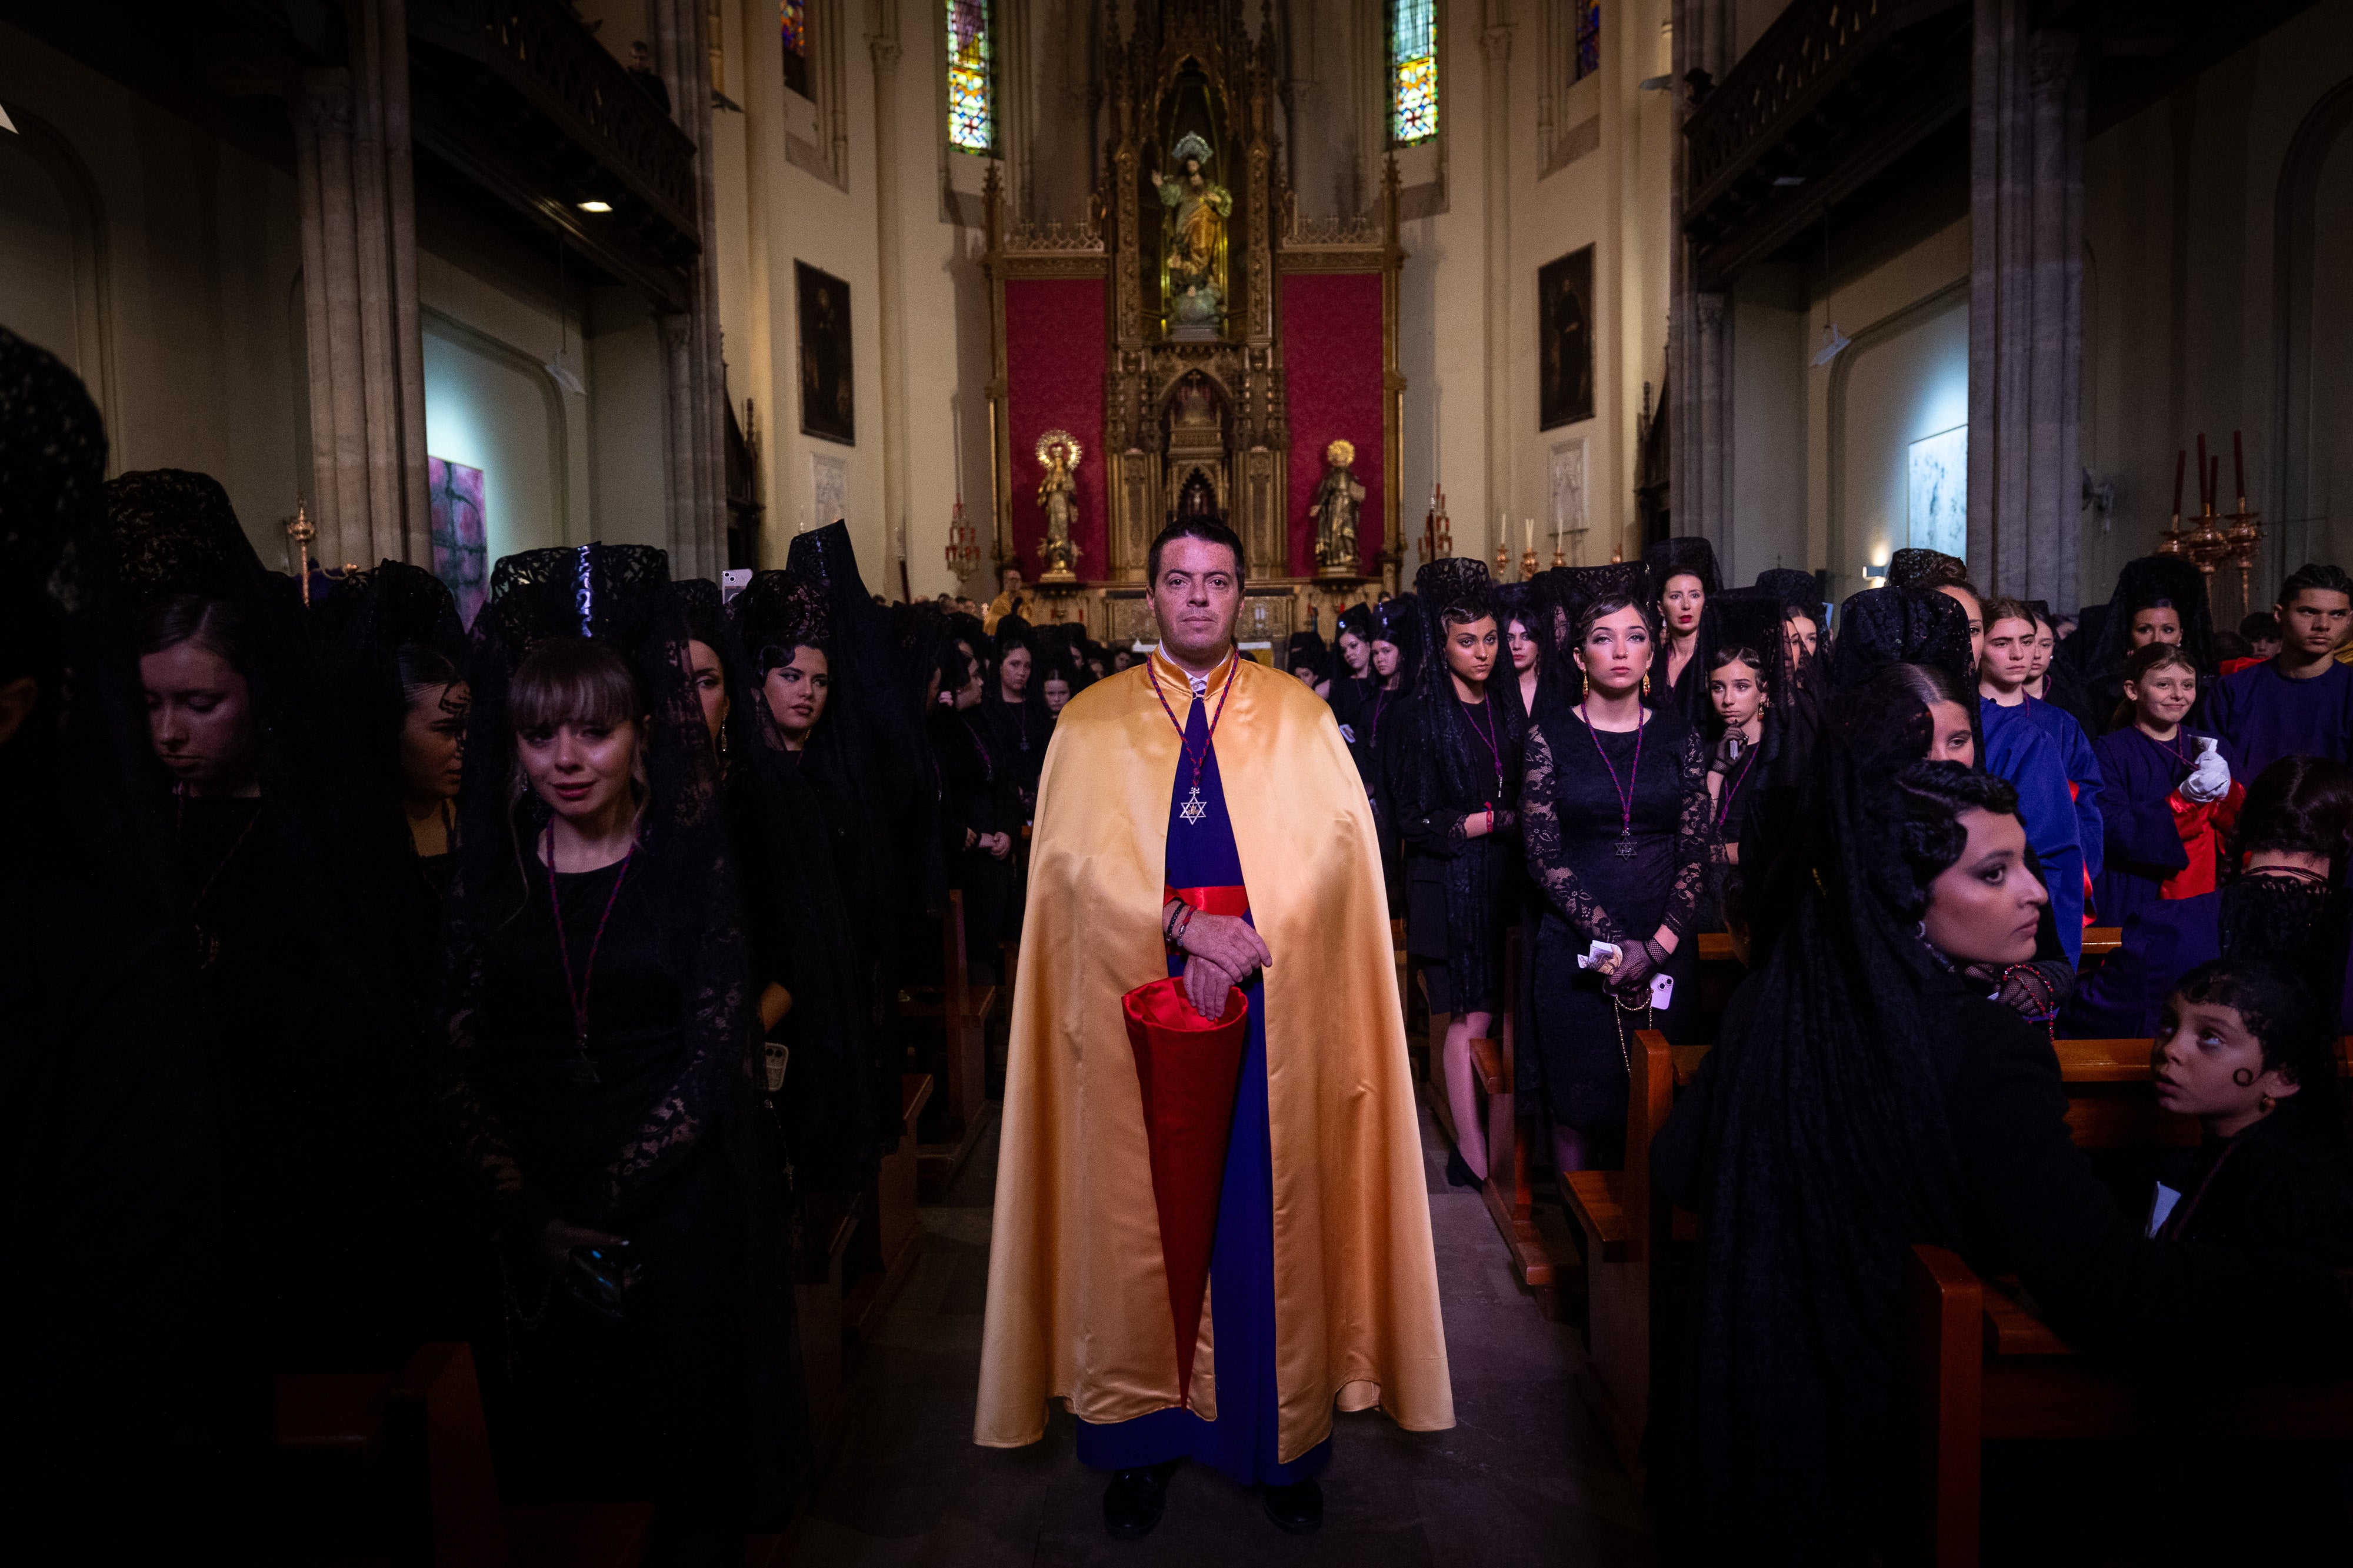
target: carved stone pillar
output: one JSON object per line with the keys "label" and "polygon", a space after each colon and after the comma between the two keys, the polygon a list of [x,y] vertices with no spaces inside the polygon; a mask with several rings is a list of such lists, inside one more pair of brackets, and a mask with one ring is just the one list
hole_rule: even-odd
{"label": "carved stone pillar", "polygon": [[1972,574],[1987,592],[2047,599],[2054,607],[2077,605],[2082,484],[2079,442],[2084,205],[2082,157],[2085,111],[2084,75],[2075,36],[2033,27],[2030,0],[1976,0],[1972,98],[1971,287],[1968,551]]}
{"label": "carved stone pillar", "polygon": [[663,353],[668,511],[667,534],[672,578],[716,578],[726,563],[724,374],[718,310],[714,174],[707,150],[712,144],[712,85],[702,0],[649,0],[649,44],[671,100],[673,118],[696,146],[697,220],[702,249],[695,267],[694,302],[688,311],[660,320]]}
{"label": "carved stone pillar", "polygon": [[[1687,183],[1685,142],[1678,134],[1674,148],[1675,173],[1671,195],[1670,325],[1664,415],[1671,422],[1670,526],[1675,534],[1704,536],[1716,551],[1728,584],[1750,575],[1739,556],[1732,497],[1733,418],[1732,334],[1726,297],[1722,292],[1701,292],[1693,282],[1689,245],[1683,233]],[[1683,77],[1691,69],[1704,69],[1720,81],[1731,65],[1728,26],[1722,0],[1673,0],[1672,69],[1679,115],[1687,111]]]}
{"label": "carved stone pillar", "polygon": [[[1486,66],[1483,88],[1485,116],[1482,160],[1482,186],[1485,223],[1485,498],[1480,512],[1482,521],[1509,511],[1513,499],[1512,431],[1515,428],[1511,402],[1514,324],[1511,310],[1514,289],[1509,218],[1511,141],[1509,69],[1513,28],[1508,23],[1492,19],[1483,35]],[[1490,6],[1491,18],[1506,15],[1502,6]],[[1497,542],[1488,536],[1486,549]]]}
{"label": "carved stone pillar", "polygon": [[415,277],[415,237],[408,126],[406,26],[403,0],[363,0],[351,10],[350,66],[306,71],[291,105],[296,146],[313,459],[312,507],[322,560],[371,565],[385,557],[430,563],[421,362]]}
{"label": "carved stone pillar", "polygon": [[874,74],[877,176],[877,268],[881,371],[884,570],[885,583],[895,584],[899,574],[893,563],[902,559],[907,546],[909,472],[905,331],[901,232],[897,79],[902,53],[892,6],[877,7],[878,30],[869,39]]}

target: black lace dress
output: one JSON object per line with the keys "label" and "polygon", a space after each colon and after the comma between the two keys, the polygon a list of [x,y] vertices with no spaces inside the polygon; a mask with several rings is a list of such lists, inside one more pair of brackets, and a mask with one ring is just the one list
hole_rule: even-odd
{"label": "black lace dress", "polygon": [[[1448,788],[1445,768],[1426,764],[1432,743],[1419,715],[1397,726],[1398,767],[1389,787],[1405,849],[1407,949],[1421,963],[1430,1010],[1456,1015],[1499,1010],[1504,994],[1504,941],[1521,900],[1521,850],[1515,816],[1520,785],[1520,740],[1504,702],[1460,703],[1469,744],[1470,775],[1488,787],[1465,791]],[[1475,838],[1465,834],[1467,819],[1492,808],[1497,816],[1493,830]]]}
{"label": "black lace dress", "polygon": [[[547,871],[527,844],[530,882],[519,913],[490,937],[453,1033],[459,1076],[450,1104],[473,1162],[491,1179],[510,1217],[501,1279],[510,1331],[492,1384],[507,1396],[494,1412],[501,1476],[522,1496],[653,1497],[670,1515],[701,1521],[733,1518],[754,1483],[745,1477],[756,1394],[747,1387],[754,1237],[740,1146],[751,1110],[742,1053],[708,1003],[729,986],[665,940],[658,877],[644,847],[628,862],[553,879],[565,932],[559,944]],[[628,1290],[625,1322],[612,1323],[581,1304],[530,1244],[549,1218],[625,1236],[640,1279]],[[581,1048],[565,970],[586,981],[587,1045]]]}
{"label": "black lace dress", "polygon": [[[1633,1031],[1655,1025],[1678,1040],[1697,1006],[1695,920],[1709,866],[1708,801],[1701,742],[1670,710],[1652,710],[1641,731],[1591,731],[1571,707],[1557,705],[1528,728],[1521,825],[1539,910],[1532,946],[1531,1049],[1518,1053],[1520,1089],[1557,1124],[1599,1133],[1623,1128]],[[1577,968],[1576,959],[1594,939],[1621,945],[1651,936],[1664,923],[1680,940],[1663,972],[1674,980],[1673,1005],[1659,1016],[1620,1009],[1596,972]],[[1630,855],[1620,855],[1623,789],[1631,790]]]}
{"label": "black lace dress", "polygon": [[[1017,777],[1010,763],[994,742],[977,712],[941,710],[933,717],[930,733],[942,786],[941,815],[951,886],[963,894],[966,956],[973,980],[994,984],[1000,973],[1000,941],[1014,933],[1018,922],[1018,837],[1023,820]],[[1002,859],[978,846],[965,846],[965,830],[981,837],[1008,832],[1018,841]]]}

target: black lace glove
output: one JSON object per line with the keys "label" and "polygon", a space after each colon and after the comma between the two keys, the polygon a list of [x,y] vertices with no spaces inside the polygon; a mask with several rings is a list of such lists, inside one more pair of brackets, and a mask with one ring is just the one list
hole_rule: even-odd
{"label": "black lace glove", "polygon": [[1663,948],[1651,939],[1641,939],[1623,943],[1619,963],[1608,976],[1609,988],[1622,994],[1647,991],[1651,978],[1664,965],[1668,955]]}
{"label": "black lace glove", "polygon": [[1714,748],[1708,766],[1708,771],[1721,774],[1725,773],[1737,765],[1747,749],[1748,743],[1740,730],[1728,728]]}

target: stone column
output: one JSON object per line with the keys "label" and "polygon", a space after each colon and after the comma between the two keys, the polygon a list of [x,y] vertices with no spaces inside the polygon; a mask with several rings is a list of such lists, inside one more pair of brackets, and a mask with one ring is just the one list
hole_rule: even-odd
{"label": "stone column", "polygon": [[696,146],[697,222],[701,248],[693,268],[693,301],[688,310],[659,319],[663,353],[668,507],[667,533],[672,579],[715,578],[725,566],[724,400],[726,396],[716,277],[715,183],[712,159],[702,152],[712,144],[712,88],[702,0],[649,0],[649,47],[671,100],[673,118]]}
{"label": "stone column", "polygon": [[290,106],[296,143],[319,556],[331,563],[374,564],[383,557],[430,563],[421,366],[416,290],[404,0],[363,0],[351,13],[349,67],[307,70]]}
{"label": "stone column", "polygon": [[[1728,586],[1752,575],[1738,554],[1732,493],[1732,331],[1726,294],[1697,289],[1683,228],[1687,184],[1686,142],[1677,133],[1671,198],[1669,382],[1663,400],[1671,448],[1670,523],[1673,534],[1704,536],[1715,547]],[[1673,0],[1672,72],[1679,121],[1686,117],[1684,73],[1704,68],[1720,84],[1732,64],[1724,0]]]}
{"label": "stone column", "polygon": [[[900,201],[898,75],[902,53],[893,5],[877,6],[875,32],[868,38],[873,70],[876,127],[876,238],[882,426],[882,549],[881,574],[869,588],[891,597],[902,580],[898,565],[908,550],[908,400]],[[1025,169],[1024,199],[1031,194]]]}
{"label": "stone column", "polygon": [[2076,36],[2033,27],[2031,0],[1976,0],[1972,97],[1971,293],[1969,384],[1968,555],[1972,574],[1987,592],[2047,599],[2055,608],[2078,605],[2082,474],[2078,442],[2082,345],[2084,71]]}
{"label": "stone column", "polygon": [[[1514,34],[1505,7],[1490,4],[1490,21],[1482,36],[1486,63],[1483,89],[1482,193],[1485,221],[1485,495],[1481,510],[1481,531],[1511,509],[1514,492],[1511,436],[1515,423],[1512,408],[1513,303],[1515,285],[1511,256],[1509,62]],[[1499,541],[1490,534],[1481,555],[1490,554]]]}

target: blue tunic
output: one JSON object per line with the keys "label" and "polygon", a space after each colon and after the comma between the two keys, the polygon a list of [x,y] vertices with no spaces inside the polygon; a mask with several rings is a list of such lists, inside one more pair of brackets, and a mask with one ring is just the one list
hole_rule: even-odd
{"label": "blue tunic", "polygon": [[[1287,1465],[1279,1462],[1271,1133],[1262,984],[1255,980],[1244,989],[1250,1006],[1246,1049],[1225,1165],[1210,1268],[1209,1295],[1218,1420],[1206,1421],[1189,1408],[1171,1407],[1118,1424],[1077,1423],[1077,1454],[1082,1463],[1102,1469],[1138,1468],[1177,1458],[1198,1458],[1241,1484],[1290,1485],[1321,1473],[1331,1458],[1329,1437]],[[1186,729],[1186,752],[1205,755],[1198,822],[1183,816],[1193,784],[1191,762],[1180,754],[1171,797],[1164,882],[1172,889],[1246,886],[1208,730],[1212,700],[1193,702]],[[1182,973],[1183,955],[1171,954],[1170,973]]]}
{"label": "blue tunic", "polygon": [[2087,876],[2095,883],[2101,876],[2105,849],[2101,803],[2103,774],[2096,750],[2074,715],[2052,704],[2028,695],[2023,705],[2026,714],[2053,744],[2073,792],[2079,846],[2084,853]]}
{"label": "blue tunic", "polygon": [[2023,707],[2006,708],[1981,698],[1980,715],[1985,737],[1987,771],[2010,782],[2018,792],[2021,820],[2030,845],[2041,865],[2059,941],[2071,964],[2080,960],[2084,896],[2084,855],[2078,836],[2078,821],[2066,772],[2053,745]]}
{"label": "blue tunic", "polygon": [[2182,973],[2216,954],[2220,893],[2211,891],[2188,899],[2165,899],[2162,883],[2189,865],[2169,800],[2197,754],[2197,738],[2185,729],[2171,744],[2160,744],[2129,725],[2102,737],[2094,748],[2105,784],[2099,802],[2106,841],[2104,868],[2094,883],[2094,910],[2099,922],[2121,927],[2121,942],[2063,1012],[2061,1031],[2073,1037],[2137,1037],[2153,1034],[2164,997]]}
{"label": "blue tunic", "polygon": [[2235,779],[2251,788],[2264,769],[2284,755],[2310,754],[2341,762],[2353,760],[2353,668],[2332,661],[2323,673],[2310,679],[2295,679],[2281,673],[2275,659],[2240,671],[2221,680],[2209,700],[2206,710]]}

